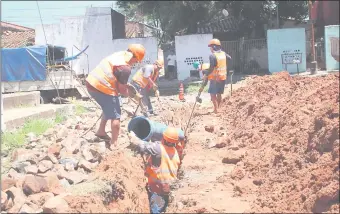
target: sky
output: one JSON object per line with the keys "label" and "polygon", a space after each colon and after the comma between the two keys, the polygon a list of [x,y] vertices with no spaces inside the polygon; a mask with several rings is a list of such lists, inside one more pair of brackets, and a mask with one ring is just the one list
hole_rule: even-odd
{"label": "sky", "polygon": [[67,16],[67,17],[78,16],[82,16],[85,14],[86,8],[91,6],[96,7],[100,6],[105,7],[115,7],[115,1],[1,1],[1,21],[12,23],[23,26],[33,28],[41,24],[37,3],[38,2],[43,22],[45,24],[59,23],[60,18]]}

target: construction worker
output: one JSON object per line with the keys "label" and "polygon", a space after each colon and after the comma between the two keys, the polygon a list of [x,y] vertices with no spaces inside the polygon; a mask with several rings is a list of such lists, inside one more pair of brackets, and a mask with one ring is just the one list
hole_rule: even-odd
{"label": "construction worker", "polygon": [[217,113],[220,106],[222,100],[222,96],[221,96],[224,92],[224,88],[226,83],[227,75],[227,58],[231,60],[231,57],[223,51],[221,49],[221,42],[217,39],[212,39],[208,45],[212,53],[209,58],[210,64],[208,71],[204,71],[203,84],[199,91],[202,92],[208,80],[210,81],[208,92],[211,96],[211,100],[214,106],[214,113]]}
{"label": "construction worker", "polygon": [[159,76],[160,70],[164,68],[164,64],[163,60],[157,59],[154,64],[149,64],[144,66],[139,70],[135,74],[132,79],[131,85],[132,85],[136,88],[137,92],[141,94],[142,95],[142,99],[143,105],[147,106],[148,109],[146,114],[151,114],[156,115],[156,114],[153,110],[149,95],[151,87],[155,92],[155,96],[159,98],[159,93],[157,84],[156,83]]}
{"label": "construction worker", "polygon": [[150,209],[151,213],[158,213],[165,212],[169,201],[170,187],[177,178],[177,174],[180,164],[180,158],[176,149],[176,145],[180,140],[178,129],[169,127],[163,132],[163,138],[161,142],[150,143],[141,140],[135,136],[133,132],[129,133],[129,137],[132,144],[137,145],[137,147],[142,154],[146,154],[150,155],[147,161],[146,165],[145,174],[148,178],[147,187],[149,198]]}
{"label": "construction worker", "polygon": [[[117,146],[117,141],[119,133],[120,125],[121,107],[120,109],[119,95],[128,96],[127,85],[128,79],[131,73],[131,66],[134,64],[143,60],[145,53],[145,49],[143,45],[139,44],[129,44],[127,51],[119,51],[103,59],[95,69],[90,72],[86,80],[86,86],[89,93],[93,98],[101,107],[103,112],[100,125],[95,135],[100,138],[110,142],[110,148],[113,149],[113,146]],[[108,120],[111,120],[111,138],[106,134],[105,127]]]}

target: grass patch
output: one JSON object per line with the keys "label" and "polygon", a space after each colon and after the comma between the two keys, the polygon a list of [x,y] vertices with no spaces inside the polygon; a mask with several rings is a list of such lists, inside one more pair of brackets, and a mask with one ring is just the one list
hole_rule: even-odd
{"label": "grass patch", "polygon": [[34,120],[29,120],[24,123],[23,127],[20,128],[12,132],[4,132],[1,136],[2,145],[8,150],[10,151],[16,148],[18,148],[24,145],[25,143],[26,135],[31,132],[36,133],[34,134],[39,135],[43,133],[49,128],[53,127],[55,121],[51,120],[41,119],[32,119]]}
{"label": "grass patch", "polygon": [[27,120],[22,127],[16,130],[12,131],[5,132],[1,134],[1,141],[3,148],[4,151],[11,152],[15,149],[18,148],[22,147],[26,142],[26,135],[31,132],[38,136],[44,133],[47,129],[51,128],[56,124],[61,123],[67,119],[65,115],[61,113],[57,113],[55,118],[53,119],[35,119]]}
{"label": "grass patch", "polygon": [[88,110],[83,106],[79,104],[75,104],[75,113],[76,115],[80,115],[86,113]]}
{"label": "grass patch", "polygon": [[[187,86],[186,91],[186,93],[198,93],[201,86],[200,82],[199,84],[195,83],[197,84],[192,84]],[[208,84],[206,85],[203,91],[204,92],[208,92]]]}

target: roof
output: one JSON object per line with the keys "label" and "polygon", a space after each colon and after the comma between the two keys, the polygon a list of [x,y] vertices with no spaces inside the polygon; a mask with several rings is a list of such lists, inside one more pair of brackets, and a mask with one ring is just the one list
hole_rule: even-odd
{"label": "roof", "polygon": [[30,45],[34,45],[35,43],[35,31],[33,30],[34,31],[30,31],[12,32],[4,32],[3,36],[2,34],[1,37],[1,48],[17,48],[25,46],[27,46],[28,43],[30,43]]}
{"label": "roof", "polygon": [[197,33],[206,34],[204,33],[208,33],[227,32],[234,32],[238,30],[239,22],[238,20],[233,17],[229,17],[229,18],[213,23],[209,23],[204,25],[199,26],[197,30]]}
{"label": "roof", "polygon": [[1,31],[8,31],[6,30],[15,31],[30,31],[34,30],[34,29],[18,25],[6,22],[1,21],[0,24],[0,25],[3,30]]}
{"label": "roof", "polygon": [[144,24],[138,22],[130,21],[126,21],[125,24],[125,28],[126,38],[144,37],[147,37],[152,35],[151,31],[152,32],[151,28]]}

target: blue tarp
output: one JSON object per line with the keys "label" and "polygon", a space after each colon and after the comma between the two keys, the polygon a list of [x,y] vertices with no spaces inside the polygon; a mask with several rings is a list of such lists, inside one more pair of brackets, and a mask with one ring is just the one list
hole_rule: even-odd
{"label": "blue tarp", "polygon": [[47,46],[29,46],[31,47],[15,48],[5,48],[1,49],[1,55],[2,59],[1,64],[2,64],[1,73],[2,81],[6,82],[29,81],[42,81],[46,80],[46,56]]}

